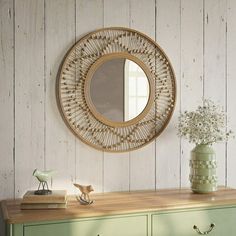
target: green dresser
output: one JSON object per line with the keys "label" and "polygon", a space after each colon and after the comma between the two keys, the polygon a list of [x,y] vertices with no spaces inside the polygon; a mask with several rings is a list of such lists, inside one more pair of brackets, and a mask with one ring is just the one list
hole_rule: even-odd
{"label": "green dresser", "polygon": [[236,190],[226,188],[222,188],[218,191],[211,194],[194,194],[189,190],[172,190],[150,191],[131,192],[109,193],[92,195],[95,200],[95,204],[88,206],[83,206],[78,203],[73,196],[69,199],[68,209],[48,210],[20,210],[20,204],[21,200],[2,201],[2,208],[7,230],[6,236],[195,236],[199,235],[222,236],[236,236]]}
{"label": "green dresser", "polygon": [[24,227],[24,236],[67,236],[80,236],[78,235],[87,236],[110,236],[108,235],[117,236],[123,235],[128,236],[147,236],[147,216],[130,216],[107,219],[85,220],[73,222],[53,223],[49,224],[37,225],[28,225]]}
{"label": "green dresser", "polygon": [[[215,236],[232,236],[236,235],[236,208],[224,208],[222,209],[202,210],[198,211],[196,210],[179,212],[156,214],[152,215],[152,236],[194,236],[203,234],[208,232],[208,235]],[[193,228],[195,224],[195,229]]]}

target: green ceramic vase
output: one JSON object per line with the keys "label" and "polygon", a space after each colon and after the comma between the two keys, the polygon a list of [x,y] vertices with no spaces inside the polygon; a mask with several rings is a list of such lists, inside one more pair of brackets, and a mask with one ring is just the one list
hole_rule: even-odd
{"label": "green ceramic vase", "polygon": [[208,145],[200,144],[202,145],[197,145],[191,152],[190,169],[190,173],[189,177],[191,184],[191,188],[193,192],[198,193],[208,193],[213,192],[217,190],[217,179],[216,170],[217,166],[215,153],[212,147]]}

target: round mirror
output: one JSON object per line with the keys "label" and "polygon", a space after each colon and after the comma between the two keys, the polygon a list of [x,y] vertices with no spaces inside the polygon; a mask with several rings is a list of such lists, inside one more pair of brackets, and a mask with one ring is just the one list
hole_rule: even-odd
{"label": "round mirror", "polygon": [[91,67],[88,73],[85,83],[85,98],[92,114],[104,124],[119,127],[127,126],[133,124],[144,117],[149,111],[154,99],[154,86],[151,74],[143,62],[142,62],[137,58],[126,53],[111,53],[99,58]]}
{"label": "round mirror", "polygon": [[57,98],[60,111],[65,122],[72,131],[78,137],[85,143],[97,149],[110,152],[121,152],[134,150],[143,146],[155,139],[166,127],[173,113],[175,102],[176,91],[174,71],[166,55],[160,47],[154,41],[144,34],[133,29],[113,27],[100,29],[86,35],[73,45],[66,55],[62,63],[58,74],[57,85]]}
{"label": "round mirror", "polygon": [[147,104],[149,96],[149,83],[147,77],[145,73],[139,65],[133,61],[125,58],[117,58],[106,61],[97,68],[91,79],[90,88],[90,94],[92,102],[94,106],[98,113],[99,113],[107,119],[116,122],[123,122],[128,121],[136,117],[143,111]]}

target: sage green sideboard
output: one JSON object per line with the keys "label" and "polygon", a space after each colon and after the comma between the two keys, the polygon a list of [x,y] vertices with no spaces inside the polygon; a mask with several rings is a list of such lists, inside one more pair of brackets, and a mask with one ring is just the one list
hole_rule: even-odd
{"label": "sage green sideboard", "polygon": [[236,190],[230,189],[222,189],[215,193],[202,195],[190,193],[190,190],[164,190],[155,192],[151,191],[98,194],[94,196],[95,204],[90,206],[80,206],[72,196],[67,209],[53,210],[20,210],[20,200],[12,201],[3,201],[2,207],[7,228],[7,236],[194,236],[203,234],[213,236],[236,236]]}
{"label": "sage green sideboard", "polygon": [[236,236],[236,207],[234,208],[222,208],[218,209],[193,211],[179,212],[177,211],[172,213],[160,214],[156,214],[152,216],[152,235],[159,236],[195,236],[200,234],[195,230],[193,228],[194,224],[203,233],[208,231],[211,227],[211,223],[215,225],[212,230],[208,234],[212,236]]}
{"label": "sage green sideboard", "polygon": [[29,225],[25,226],[23,230],[24,232],[24,236],[39,236],[43,235],[60,236],[67,236],[65,235],[73,236],[77,236],[81,235],[86,236],[93,235],[97,236],[98,235],[103,236],[107,235],[118,236],[122,235],[133,236],[147,236],[147,224],[146,226],[147,219],[147,215],[141,215],[139,216],[127,216],[115,218],[108,218],[88,220],[69,222],[54,223],[41,225]]}

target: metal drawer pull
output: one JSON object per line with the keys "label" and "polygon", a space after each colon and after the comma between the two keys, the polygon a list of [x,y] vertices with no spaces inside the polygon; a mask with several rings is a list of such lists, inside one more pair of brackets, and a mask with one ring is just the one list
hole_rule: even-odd
{"label": "metal drawer pull", "polygon": [[194,224],[193,228],[198,234],[202,235],[206,235],[210,233],[213,229],[215,226],[215,224],[213,223],[211,223],[209,230],[205,231],[206,232],[201,232],[197,226],[195,225]]}

